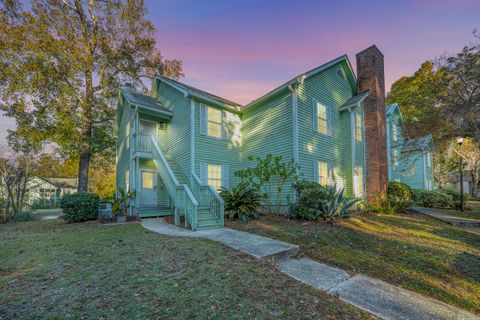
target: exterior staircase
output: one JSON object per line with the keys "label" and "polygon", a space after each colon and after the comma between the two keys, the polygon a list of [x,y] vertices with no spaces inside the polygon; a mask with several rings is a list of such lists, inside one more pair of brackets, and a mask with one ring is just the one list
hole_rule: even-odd
{"label": "exterior staircase", "polygon": [[138,211],[138,216],[141,218],[154,217],[158,217],[167,216],[172,214],[172,208],[168,207],[160,207],[156,206],[158,207],[141,207]]}
{"label": "exterior staircase", "polygon": [[[203,230],[223,227],[224,221],[224,204],[223,200],[216,191],[211,186],[201,183],[197,176],[193,173],[191,181],[186,176],[173,158],[164,156],[156,141],[152,137],[152,157],[161,178],[175,206],[175,223],[180,224],[180,215],[185,216],[185,226],[189,227],[193,230]],[[157,216],[162,215],[162,208],[144,208],[144,212],[139,216]]]}

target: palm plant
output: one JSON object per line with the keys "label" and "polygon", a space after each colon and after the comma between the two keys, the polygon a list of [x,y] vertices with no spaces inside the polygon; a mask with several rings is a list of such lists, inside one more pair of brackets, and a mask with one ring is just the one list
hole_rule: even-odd
{"label": "palm plant", "polygon": [[344,197],[344,188],[343,188],[337,192],[335,186],[330,186],[327,191],[326,198],[327,199],[319,201],[318,208],[322,217],[326,220],[331,219],[338,217],[342,218],[347,217],[351,214],[347,211],[359,200],[355,199],[350,200]]}
{"label": "palm plant", "polygon": [[250,218],[258,219],[258,215],[257,211],[260,205],[260,196],[255,189],[251,187],[247,182],[243,182],[234,187],[231,189],[221,188],[220,193],[225,202],[225,212],[227,216],[230,220],[237,218],[244,222],[247,222],[249,217]]}
{"label": "palm plant", "polygon": [[128,215],[127,205],[130,199],[134,199],[136,195],[136,191],[130,191],[126,192],[122,189],[124,188],[119,187],[119,191],[120,197],[116,199],[115,200],[112,208],[112,212],[115,216],[122,208],[126,219]]}

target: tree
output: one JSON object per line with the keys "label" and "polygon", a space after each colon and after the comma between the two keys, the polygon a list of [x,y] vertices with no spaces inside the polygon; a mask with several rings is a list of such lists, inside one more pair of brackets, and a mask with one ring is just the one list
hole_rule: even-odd
{"label": "tree", "polygon": [[123,83],[128,82],[147,91],[143,81],[157,74],[176,78],[182,76],[182,63],[177,60],[165,60],[156,47],[155,28],[145,17],[147,10],[142,0],[31,0],[31,10],[23,10],[20,1],[6,0],[0,13],[0,109],[16,120],[17,129],[9,132],[9,144],[15,149],[21,148],[23,144],[28,144],[38,151],[44,143],[53,143],[63,155],[78,157],[78,192],[87,192],[89,167],[92,159],[101,152],[113,153],[114,142],[112,132],[118,90]]}
{"label": "tree", "polygon": [[[462,147],[462,154],[464,163],[463,167],[464,171],[470,174],[472,178],[472,185],[471,194],[476,196],[477,192],[477,188],[479,181],[480,159],[480,142],[472,138],[465,138]],[[459,168],[459,164],[460,150],[456,141],[451,141],[449,145],[448,150],[445,154],[443,162],[445,171],[449,173],[458,172]]]}
{"label": "tree", "polygon": [[387,104],[399,103],[406,126],[405,136],[409,138],[428,134],[432,134],[435,138],[439,138],[443,135],[443,131],[448,124],[438,111],[441,107],[440,102],[446,91],[444,80],[444,73],[435,69],[435,64],[427,60],[421,66],[413,75],[409,77],[405,76],[393,83],[391,89],[386,98]]}
{"label": "tree", "polygon": [[0,158],[0,180],[1,178],[0,186],[6,197],[6,220],[8,220],[9,213],[17,214],[22,212],[25,204],[25,199],[31,179],[35,176],[36,160],[32,155],[15,153]]}
{"label": "tree", "polygon": [[441,97],[442,112],[441,114],[451,126],[453,136],[468,136],[480,141],[480,40],[480,36],[475,30],[474,35],[477,41],[463,48],[461,52],[451,55],[445,55],[436,61],[439,71],[445,74],[443,81],[448,93]]}

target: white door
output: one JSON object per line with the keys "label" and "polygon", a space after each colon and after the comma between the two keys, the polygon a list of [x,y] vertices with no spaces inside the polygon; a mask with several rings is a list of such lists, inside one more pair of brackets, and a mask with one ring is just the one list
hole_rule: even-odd
{"label": "white door", "polygon": [[142,203],[141,205],[146,207],[149,206],[157,206],[157,173],[150,171],[141,171],[142,186],[141,193],[141,199]]}

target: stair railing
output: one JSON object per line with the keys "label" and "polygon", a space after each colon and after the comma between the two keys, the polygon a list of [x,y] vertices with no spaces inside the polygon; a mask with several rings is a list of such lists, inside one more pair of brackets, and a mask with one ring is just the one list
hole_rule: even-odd
{"label": "stair railing", "polygon": [[214,188],[210,185],[202,183],[198,176],[194,172],[192,175],[192,189],[194,194],[198,200],[200,207],[208,207],[214,215],[219,223],[223,226],[224,224],[224,200]]}
{"label": "stair railing", "polygon": [[152,149],[152,157],[155,164],[165,186],[170,195],[174,199],[175,207],[175,224],[180,224],[180,216],[182,213],[185,217],[185,226],[190,226],[192,230],[196,231],[198,224],[198,220],[197,215],[199,203],[195,198],[188,185],[179,183],[169,164],[166,159],[157,143],[152,136],[151,138],[150,136]]}

